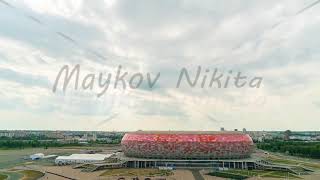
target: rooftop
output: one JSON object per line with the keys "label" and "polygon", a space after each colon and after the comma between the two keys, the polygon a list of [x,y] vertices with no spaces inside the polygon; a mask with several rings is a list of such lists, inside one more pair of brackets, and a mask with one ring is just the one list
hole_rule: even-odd
{"label": "rooftop", "polygon": [[140,131],[128,132],[128,134],[244,134],[244,133],[237,131],[144,131],[138,130]]}
{"label": "rooftop", "polygon": [[104,160],[109,157],[113,155],[111,154],[73,154],[69,156],[60,156],[55,159],[57,160],[61,159],[76,160],[80,160],[78,159],[85,160]]}

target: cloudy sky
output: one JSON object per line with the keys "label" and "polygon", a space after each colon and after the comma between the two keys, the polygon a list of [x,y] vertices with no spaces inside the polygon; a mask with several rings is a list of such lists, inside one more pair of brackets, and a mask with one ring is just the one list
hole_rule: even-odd
{"label": "cloudy sky", "polygon": [[[35,1],[31,0],[0,0],[0,129],[105,130],[210,130],[244,128],[251,130],[319,130],[320,104],[320,38],[320,4],[313,3],[317,0],[276,0],[264,1],[246,0],[242,1],[204,0],[200,1],[182,0],[177,1],[167,0],[156,1],[144,0],[136,1],[108,0],[104,1],[58,0]],[[185,84],[179,88],[175,88],[181,68],[186,67],[193,79],[198,66],[209,70],[208,75],[216,68],[226,76],[230,70],[234,73],[240,72],[249,78],[256,77],[263,77],[261,88],[237,88],[232,85],[227,88],[207,87],[201,88],[199,83],[192,88]],[[101,98],[96,95],[100,91],[97,79],[99,73],[112,73],[111,87],[119,64],[130,75],[139,72],[145,76],[142,86],[136,89],[110,88]],[[80,83],[86,74],[91,73],[96,74],[95,83],[93,90],[74,89],[70,85],[64,93],[60,85],[55,93],[52,90],[58,71],[66,64],[71,68],[77,64],[81,66]],[[147,72],[154,78],[158,72],[162,73],[153,89],[146,87]]]}

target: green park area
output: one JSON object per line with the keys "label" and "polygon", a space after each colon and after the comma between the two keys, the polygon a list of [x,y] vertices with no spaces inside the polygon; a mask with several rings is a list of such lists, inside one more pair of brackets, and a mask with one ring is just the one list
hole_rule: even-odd
{"label": "green park area", "polygon": [[45,175],[44,174],[44,173],[38,171],[30,170],[22,170],[24,171],[19,171],[19,173],[23,174],[23,176],[22,180],[36,180]]}
{"label": "green park area", "polygon": [[267,160],[273,163],[279,164],[292,165],[301,166],[312,169],[313,170],[320,170],[320,163],[318,162],[314,162],[312,159],[312,161],[301,158],[302,159],[294,159],[289,157],[275,156],[271,156],[267,157]]}
{"label": "green park area", "polygon": [[1,171],[0,174],[0,180],[15,180],[19,179],[24,180],[36,180],[44,176],[44,173],[38,171],[32,170],[11,170],[7,171]]}
{"label": "green park area", "polygon": [[0,174],[0,180],[6,180],[8,177],[8,175],[2,174]]}
{"label": "green park area", "polygon": [[235,179],[246,179],[252,177],[256,177],[275,178],[287,178],[296,179],[300,179],[302,178],[291,173],[278,171],[274,171],[258,170],[243,170],[229,169],[231,170],[219,171],[215,171],[208,173],[208,175],[226,178]]}

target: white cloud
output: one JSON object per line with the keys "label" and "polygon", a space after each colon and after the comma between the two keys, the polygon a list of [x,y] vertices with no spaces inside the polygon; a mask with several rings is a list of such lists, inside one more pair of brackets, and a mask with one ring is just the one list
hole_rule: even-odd
{"label": "white cloud", "polygon": [[[64,125],[64,129],[87,129],[116,130],[155,129],[217,130],[221,126],[231,129],[245,127],[249,129],[315,129],[314,120],[319,114],[319,108],[313,101],[319,91],[318,50],[320,43],[316,38],[320,29],[320,6],[316,6],[296,16],[295,13],[314,1],[309,0],[301,1],[297,0],[271,1],[260,2],[249,0],[244,2],[234,1],[204,1],[198,2],[185,0],[177,1],[113,1],[37,1],[28,0],[10,2],[17,9],[11,9],[1,4],[0,11],[3,26],[0,30],[0,81],[1,88],[0,115],[5,118],[0,123],[7,125],[3,128],[17,129],[34,128],[57,129],[57,122]],[[96,98],[97,88],[92,91],[72,91],[52,93],[51,87],[60,68],[65,64],[70,65],[81,64],[82,79],[85,73],[114,72],[120,63],[128,72],[154,73],[161,72],[161,76],[155,89],[119,90],[110,90],[101,98]],[[239,71],[248,76],[262,76],[264,80],[261,89],[243,89],[231,88],[225,89],[175,88],[180,69],[186,67],[193,72],[198,65],[209,68],[219,67],[224,73],[228,70]],[[61,36],[56,32],[61,32],[72,39]],[[99,123],[104,122],[109,116],[113,117],[98,127]],[[44,24],[37,23],[31,16]],[[79,122],[75,127],[73,121]],[[19,123],[21,119],[27,122]]]}

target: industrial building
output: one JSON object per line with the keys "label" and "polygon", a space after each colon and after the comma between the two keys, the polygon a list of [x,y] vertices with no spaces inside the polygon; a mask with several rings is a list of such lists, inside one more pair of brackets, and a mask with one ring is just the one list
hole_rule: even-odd
{"label": "industrial building", "polygon": [[55,159],[55,164],[60,165],[76,164],[87,163],[98,163],[102,162],[111,156],[113,155],[111,154],[73,154],[69,156],[60,156]]}
{"label": "industrial building", "polygon": [[43,153],[35,153],[37,154],[30,155],[30,159],[32,160],[36,160],[41,159],[45,156]]}

